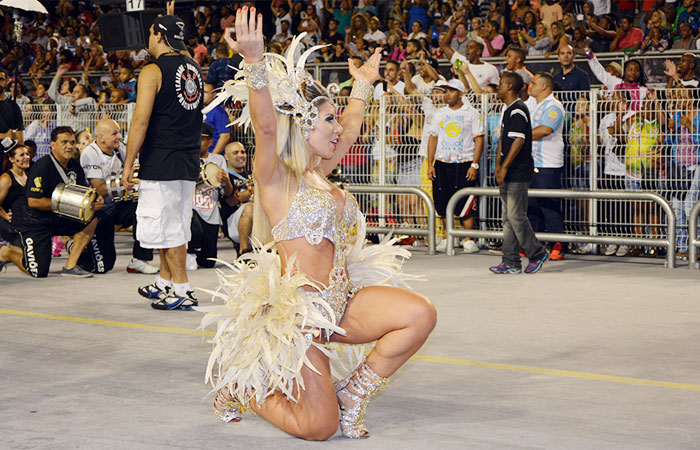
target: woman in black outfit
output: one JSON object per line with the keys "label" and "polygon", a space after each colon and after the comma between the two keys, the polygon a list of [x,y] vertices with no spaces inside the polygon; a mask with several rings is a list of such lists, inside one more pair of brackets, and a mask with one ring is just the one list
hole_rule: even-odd
{"label": "woman in black outfit", "polygon": [[0,237],[10,245],[0,247],[0,270],[8,263],[11,262],[24,271],[22,263],[23,254],[19,237],[12,227],[12,210],[15,203],[25,196],[25,186],[27,178],[27,171],[31,162],[29,150],[25,145],[17,145],[4,152],[3,172],[0,176]]}

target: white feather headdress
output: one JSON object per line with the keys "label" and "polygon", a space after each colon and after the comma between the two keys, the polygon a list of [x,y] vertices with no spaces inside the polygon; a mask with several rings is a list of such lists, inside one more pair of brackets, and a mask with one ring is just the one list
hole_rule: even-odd
{"label": "white feather headdress", "polygon": [[[324,96],[318,97],[309,102],[301,94],[303,86],[314,83],[313,77],[303,68],[309,55],[327,45],[316,45],[304,51],[295,63],[295,54],[300,43],[307,33],[302,33],[294,37],[284,56],[274,53],[263,53],[263,60],[267,70],[269,81],[268,87],[275,107],[279,112],[292,116],[297,124],[305,131],[312,129],[318,120],[318,109],[316,105],[320,100],[330,100]],[[203,110],[205,114],[230,98],[245,103],[240,116],[228,126],[234,125],[243,126],[247,129],[250,124],[250,111],[248,103],[248,87],[246,83],[243,70],[238,70],[234,78],[226,81],[215,99]],[[337,93],[337,85],[332,85],[328,87],[332,94]],[[242,67],[233,69],[239,69],[243,67],[244,62],[240,62]]]}

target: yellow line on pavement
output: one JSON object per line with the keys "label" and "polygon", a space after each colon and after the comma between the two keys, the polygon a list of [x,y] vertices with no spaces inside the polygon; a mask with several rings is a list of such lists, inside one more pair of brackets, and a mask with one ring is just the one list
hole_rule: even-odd
{"label": "yellow line on pavement", "polygon": [[[436,363],[483,368],[526,373],[533,373],[553,376],[602,381],[626,384],[658,387],[665,388],[700,392],[700,385],[627,377],[607,375],[592,373],[544,368],[507,364],[476,361],[421,355],[414,355],[411,359]],[[0,314],[67,321],[72,322],[111,326],[116,327],[188,335],[200,335],[213,336],[215,333],[196,330],[115,321],[51,314],[5,309],[0,309]]]}
{"label": "yellow line on pavement", "polygon": [[139,329],[151,331],[191,335],[200,335],[214,336],[212,332],[203,332],[200,330],[194,330],[170,327],[156,326],[144,324],[114,321],[99,319],[77,317],[42,313],[4,309],[0,309],[0,314],[39,318],[59,320],[72,322],[93,324],[110,326],[124,328]]}

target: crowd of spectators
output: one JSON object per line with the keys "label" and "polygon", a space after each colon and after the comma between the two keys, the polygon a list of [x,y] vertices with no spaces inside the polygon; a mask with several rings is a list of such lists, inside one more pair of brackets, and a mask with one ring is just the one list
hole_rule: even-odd
{"label": "crowd of spectators", "polygon": [[[465,56],[467,43],[473,39],[482,43],[482,57],[505,56],[508,48],[515,46],[525,49],[528,56],[554,57],[563,45],[570,44],[577,50],[590,48],[596,53],[612,51],[630,52],[663,51],[669,48],[691,50],[698,48],[700,9],[695,0],[563,0],[512,0],[508,1],[406,0],[384,1],[316,0],[312,1],[272,0],[265,30],[269,51],[283,53],[294,35],[306,31],[305,45],[326,44],[330,46],[314,55],[317,62],[346,62],[349,57],[365,58],[380,46],[386,61],[392,59],[396,61],[445,58],[445,45]],[[52,14],[23,13],[20,45],[16,45],[12,10],[0,7],[1,21],[0,66],[13,74],[17,64],[20,73],[30,75],[34,83],[18,85],[19,105],[56,101],[43,79],[58,72],[83,72],[83,77],[73,77],[58,91],[63,95],[71,95],[76,84],[99,104],[133,102],[136,94],[135,72],[150,59],[145,49],[104,52],[98,17],[114,10],[83,1],[60,0],[49,8]],[[228,66],[235,57],[224,43],[223,31],[234,25],[234,11],[245,3],[203,3],[199,6],[176,11],[180,15],[187,15],[190,54],[203,66],[213,72],[213,84],[218,87],[231,74]]]}

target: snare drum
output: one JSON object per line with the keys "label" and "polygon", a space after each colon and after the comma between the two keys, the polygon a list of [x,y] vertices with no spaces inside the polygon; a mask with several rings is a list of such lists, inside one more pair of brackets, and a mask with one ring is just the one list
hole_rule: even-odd
{"label": "snare drum", "polygon": [[123,172],[119,174],[113,174],[105,179],[109,196],[114,202],[130,200],[132,199],[137,200],[139,191],[139,182],[138,175],[140,166],[137,163],[133,168],[131,179],[135,186],[128,190],[121,184],[121,176]]}
{"label": "snare drum", "polygon": [[197,183],[197,189],[204,187],[202,186],[207,186],[211,188],[218,188],[221,186],[221,182],[217,178],[218,173],[221,169],[218,165],[212,162],[208,162],[201,165],[200,175],[199,179]]}
{"label": "snare drum", "polygon": [[95,212],[92,207],[98,196],[96,190],[92,188],[78,185],[60,183],[54,190],[51,197],[51,210],[56,214],[80,221],[84,223],[90,222],[94,216]]}

